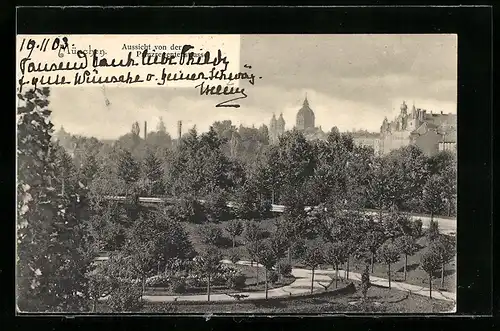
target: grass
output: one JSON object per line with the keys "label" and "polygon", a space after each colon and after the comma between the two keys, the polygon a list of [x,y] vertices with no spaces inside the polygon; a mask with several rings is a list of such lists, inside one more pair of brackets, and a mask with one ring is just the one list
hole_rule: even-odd
{"label": "grass", "polygon": [[[224,258],[229,258],[233,252],[237,253],[241,260],[251,260],[245,247],[245,241],[242,235],[237,236],[235,241],[236,245],[233,249],[232,244],[232,239],[225,230],[226,222],[222,222],[218,223],[211,223],[223,230],[224,239],[222,243],[219,247]],[[199,235],[199,231],[205,224],[184,223],[185,228],[196,251],[200,252],[206,250],[207,245],[202,242]],[[258,221],[259,225],[264,232],[264,236],[267,237],[271,233],[275,231],[274,218]]]}
{"label": "grass", "polygon": [[[428,276],[425,271],[419,267],[422,255],[427,249],[429,243],[427,238],[423,236],[416,242],[421,248],[412,256],[408,256],[407,277],[405,281],[403,269],[404,265],[404,256],[402,255],[400,261],[391,266],[391,280],[395,281],[404,282],[419,286],[428,287]],[[434,277],[432,284],[434,288],[454,292],[456,291],[456,272],[455,261],[445,266],[444,286],[441,288],[441,273],[437,272]],[[221,248],[223,256],[227,259],[234,251],[238,254],[241,260],[251,260],[244,245],[244,238],[239,235],[236,239],[236,247],[232,249],[232,244],[231,240],[227,240],[231,245]],[[200,240],[197,234],[198,228],[203,226],[203,224],[185,224],[187,231],[196,250],[201,251],[207,247]],[[388,279],[387,270],[387,266],[376,262],[374,265],[374,271],[371,275]],[[259,221],[261,228],[268,233],[272,233],[275,229],[275,218]],[[351,259],[350,266],[350,270],[355,272],[360,273],[364,270],[364,262],[355,259]],[[302,267],[300,260],[293,259],[292,262],[295,267]],[[225,222],[215,224],[219,227],[224,230]],[[228,233],[223,234],[229,238]],[[258,277],[263,279],[264,275]],[[332,266],[325,266],[330,268]]]}
{"label": "grass", "polygon": [[[404,257],[402,254],[400,261],[392,265],[391,266],[391,280],[399,282],[403,282],[419,286],[429,287],[429,277],[425,271],[420,266],[420,260],[422,256],[428,249],[429,241],[424,235],[416,243],[422,248],[412,256],[408,256],[407,277],[404,281]],[[440,271],[435,274],[432,283],[433,288],[454,292],[456,291],[456,265],[454,261],[445,266],[444,286],[441,288],[441,273]],[[379,263],[375,263],[372,275],[377,277],[388,278],[387,270],[387,265]],[[362,273],[364,269],[365,263],[362,261],[352,259],[351,263],[350,270],[355,272]]]}
{"label": "grass", "polygon": [[[437,313],[450,312],[454,310],[454,303],[410,294],[398,290],[375,287],[371,287],[368,291],[367,302],[362,304],[362,296],[360,292],[344,295],[326,294],[316,297],[299,297],[248,302],[243,301],[231,303],[174,303],[146,303],[141,312],[146,313],[155,312],[162,313],[197,313],[201,314],[212,313],[252,313],[275,314],[289,314],[294,313],[309,314],[364,313]],[[98,311],[102,313],[108,309],[104,302]]]}

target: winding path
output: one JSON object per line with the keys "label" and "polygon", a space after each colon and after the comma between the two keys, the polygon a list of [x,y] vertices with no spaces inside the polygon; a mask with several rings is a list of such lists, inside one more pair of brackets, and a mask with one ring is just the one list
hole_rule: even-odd
{"label": "winding path", "polygon": [[[276,298],[310,294],[311,280],[312,273],[311,270],[299,268],[292,268],[292,274],[296,279],[293,283],[279,288],[268,289],[268,298]],[[201,295],[147,295],[143,296],[144,300],[150,302],[164,302],[177,301],[200,302],[207,302],[207,294]],[[318,282],[325,285],[331,282],[332,278],[330,276],[336,272],[331,269],[319,269],[315,271],[314,279],[315,281],[313,286],[314,292],[321,292],[325,290]],[[425,287],[404,283],[392,281],[391,287],[398,290],[410,292],[413,294],[429,297],[429,289]],[[447,292],[432,290],[432,298],[449,301],[456,301],[456,294],[451,292]],[[210,295],[210,300],[220,302],[235,302],[235,300],[227,295],[218,293]],[[260,291],[256,292],[239,292],[239,294],[248,295],[243,301],[251,299],[265,299],[265,291]],[[388,280],[380,277],[370,276],[370,282],[374,285],[384,287],[388,287]],[[361,281],[361,274],[353,272],[349,272],[349,280]],[[346,270],[339,270],[339,275],[345,279],[346,274]],[[250,261],[240,261],[236,264],[245,265],[250,265]],[[232,263],[223,259],[222,263]]]}

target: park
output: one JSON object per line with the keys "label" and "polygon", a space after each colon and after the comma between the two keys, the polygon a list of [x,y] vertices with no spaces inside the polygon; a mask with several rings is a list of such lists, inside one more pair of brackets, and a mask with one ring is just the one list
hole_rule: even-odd
{"label": "park", "polygon": [[161,121],[156,129],[141,136],[138,122],[133,123],[131,131],[113,142],[69,134],[56,136],[50,120],[50,89],[25,91],[19,98],[24,102],[18,109],[18,306],[21,311],[100,313],[119,312],[192,313],[223,312],[270,313],[342,313],[346,312],[423,313],[454,311],[456,299],[456,155],[445,150],[429,157],[412,144],[385,155],[376,155],[371,148],[354,144],[351,136],[332,128],[325,140],[307,140],[299,130],[286,131],[275,145],[270,143],[267,128],[236,127],[229,121],[214,122],[208,132],[198,133],[195,127],[177,139],[171,139]]}

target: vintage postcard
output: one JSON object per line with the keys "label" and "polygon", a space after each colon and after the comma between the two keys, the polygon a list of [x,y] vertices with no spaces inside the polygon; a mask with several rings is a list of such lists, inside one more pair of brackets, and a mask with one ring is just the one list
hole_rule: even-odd
{"label": "vintage postcard", "polygon": [[457,35],[418,35],[265,35],[17,35],[17,235],[16,295],[18,312],[95,313],[254,313],[275,314],[308,313],[454,313],[456,305],[457,125]]}

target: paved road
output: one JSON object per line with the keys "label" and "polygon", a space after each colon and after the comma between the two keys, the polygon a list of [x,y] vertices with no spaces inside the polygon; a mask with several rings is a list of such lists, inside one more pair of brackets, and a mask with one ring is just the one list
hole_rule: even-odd
{"label": "paved road", "polygon": [[[292,284],[282,287],[268,290],[268,298],[287,297],[294,295],[299,295],[310,294],[310,290],[312,273],[310,269],[292,268],[292,274],[296,279]],[[173,295],[163,296],[154,296],[148,295],[143,297],[144,301],[155,302],[184,301],[195,302],[207,302],[207,294],[202,295],[193,295],[177,296]],[[315,271],[315,275],[314,292],[320,292],[325,290],[319,283],[326,285],[332,281],[329,275],[333,275],[335,271],[331,269],[320,269]],[[398,282],[391,282],[392,288],[404,291],[409,291],[413,294],[425,296],[429,297],[429,289],[424,287]],[[456,294],[449,292],[441,292],[433,290],[433,298],[450,301],[456,301]],[[212,301],[236,302],[234,299],[225,294],[211,294],[210,299]],[[258,292],[240,292],[239,294],[249,295],[246,299],[265,299],[265,290]],[[371,283],[378,286],[388,287],[388,279],[370,276]],[[350,272],[349,279],[360,281],[362,274]],[[345,279],[346,273],[344,270],[339,270],[339,275]],[[250,265],[249,261],[241,261],[237,264],[246,265]],[[223,263],[232,263],[224,260]]]}

